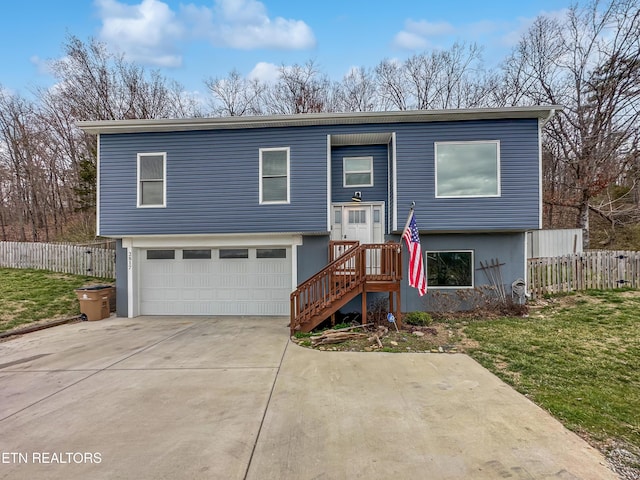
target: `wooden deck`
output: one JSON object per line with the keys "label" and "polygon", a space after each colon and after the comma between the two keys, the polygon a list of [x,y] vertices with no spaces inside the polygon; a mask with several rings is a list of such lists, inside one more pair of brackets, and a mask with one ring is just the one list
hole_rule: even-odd
{"label": "wooden deck", "polygon": [[333,315],[341,308],[359,295],[362,295],[362,318],[366,323],[367,313],[367,292],[389,292],[389,309],[400,323],[400,284],[402,277],[401,246],[397,243],[373,244],[359,244],[359,242],[331,242],[329,249],[329,264],[322,270],[299,286],[291,295],[291,321],[290,326],[292,334],[297,331],[308,332]]}

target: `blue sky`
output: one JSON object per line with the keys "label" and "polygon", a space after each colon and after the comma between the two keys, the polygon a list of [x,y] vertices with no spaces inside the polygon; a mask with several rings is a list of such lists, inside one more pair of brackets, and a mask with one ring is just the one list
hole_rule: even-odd
{"label": "blue sky", "polygon": [[414,53],[435,48],[446,48],[456,41],[476,42],[484,47],[483,56],[488,67],[495,65],[510,49],[536,16],[542,13],[557,15],[570,4],[570,0],[503,1],[453,0],[322,0],[62,0],[11,0],[0,5],[0,87],[25,94],[37,87],[48,87],[55,81],[47,73],[47,61],[58,58],[63,54],[63,44],[67,35],[74,35],[85,41],[94,37],[104,42],[111,50],[124,52],[127,58],[150,68],[158,68],[167,76],[180,82],[190,91],[204,91],[204,78],[225,76],[233,67],[244,75],[270,79],[278,66],[314,60],[322,71],[337,81],[354,66],[374,67],[384,58],[404,59]]}

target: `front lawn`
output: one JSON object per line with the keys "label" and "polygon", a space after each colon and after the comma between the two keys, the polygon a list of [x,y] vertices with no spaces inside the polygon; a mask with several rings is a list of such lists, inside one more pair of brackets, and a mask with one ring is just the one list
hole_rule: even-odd
{"label": "front lawn", "polygon": [[472,322],[463,329],[466,336],[475,342],[466,348],[466,352],[509,384],[554,415],[568,427],[591,441],[604,451],[610,459],[620,453],[628,459],[622,463],[637,472],[640,446],[640,291],[593,291],[548,299],[540,308],[534,308],[528,318],[509,318]]}
{"label": "front lawn", "polygon": [[79,314],[79,304],[75,289],[87,284],[106,283],[109,279],[98,279],[93,277],[64,274],[41,270],[32,270],[0,268],[0,332],[12,329],[18,326],[40,320],[70,317]]}

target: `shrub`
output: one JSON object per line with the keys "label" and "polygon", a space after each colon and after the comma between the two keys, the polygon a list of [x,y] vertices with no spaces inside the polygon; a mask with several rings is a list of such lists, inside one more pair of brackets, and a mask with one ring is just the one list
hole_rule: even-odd
{"label": "shrub", "polygon": [[410,312],[404,315],[403,320],[405,323],[416,326],[430,326],[433,320],[429,313],[421,311],[413,311],[415,312]]}

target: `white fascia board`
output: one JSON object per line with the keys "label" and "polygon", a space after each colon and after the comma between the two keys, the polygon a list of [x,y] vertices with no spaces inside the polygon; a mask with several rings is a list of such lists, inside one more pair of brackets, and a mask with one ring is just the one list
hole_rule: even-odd
{"label": "white fascia board", "polygon": [[290,246],[302,244],[302,235],[298,234],[284,233],[270,233],[246,234],[240,234],[198,235],[188,235],[136,236],[127,238],[129,239],[133,248],[179,248],[212,247],[250,247],[273,246]]}
{"label": "white fascia board", "polygon": [[533,118],[547,119],[562,106],[543,106],[486,108],[429,110],[369,112],[299,114],[291,115],[252,116],[176,119],[146,119],[85,121],[77,122],[78,127],[88,133],[128,133],[152,131],[182,131],[193,130],[263,128],[298,126],[363,124],[370,123],[393,123],[504,119]]}

